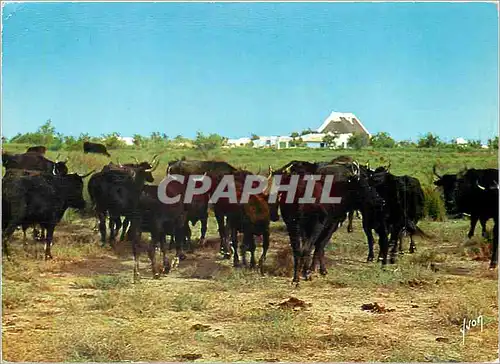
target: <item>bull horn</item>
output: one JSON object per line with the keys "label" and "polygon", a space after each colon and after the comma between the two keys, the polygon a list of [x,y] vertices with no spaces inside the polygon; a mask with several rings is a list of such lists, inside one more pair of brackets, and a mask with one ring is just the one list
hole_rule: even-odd
{"label": "bull horn", "polygon": [[56,170],[56,165],[54,164],[52,172],[53,175],[57,175]]}
{"label": "bull horn", "polygon": [[96,169],[92,170],[89,172],[83,175],[78,175],[83,179],[87,177],[96,171],[94,170]]}
{"label": "bull horn", "polygon": [[69,158],[68,155],[64,161],[64,163],[67,163],[69,160]]}
{"label": "bull horn", "polygon": [[436,164],[434,164],[433,167],[433,172],[439,179],[443,178],[441,176],[437,174],[436,169]]}
{"label": "bull horn", "polygon": [[[155,171],[159,164],[159,160],[158,160],[155,165],[151,168],[150,169],[146,169],[145,172],[151,172],[151,173]],[[154,160],[153,161],[154,163]]]}
{"label": "bull horn", "polygon": [[389,162],[389,164],[386,168],[387,171],[389,171],[391,166],[391,162]]}
{"label": "bull horn", "polygon": [[356,176],[359,177],[360,175],[360,170],[359,163],[356,161],[353,162],[353,163],[356,167]]}
{"label": "bull horn", "polygon": [[482,190],[486,190],[486,188],[480,185],[479,182],[476,182],[477,187],[481,189]]}
{"label": "bull horn", "polygon": [[150,164],[153,165],[154,165],[155,162],[157,157],[158,157],[158,154],[154,155],[152,159]]}
{"label": "bull horn", "polygon": [[259,168],[259,172],[258,170],[257,175],[260,175],[262,169],[260,165]]}
{"label": "bull horn", "polygon": [[56,157],[56,162],[57,164],[60,156],[60,152]]}
{"label": "bull horn", "polygon": [[137,162],[135,163],[140,164],[139,160],[134,156],[132,158]]}
{"label": "bull horn", "polygon": [[272,175],[273,171],[274,172],[270,164],[268,169],[269,175]]}

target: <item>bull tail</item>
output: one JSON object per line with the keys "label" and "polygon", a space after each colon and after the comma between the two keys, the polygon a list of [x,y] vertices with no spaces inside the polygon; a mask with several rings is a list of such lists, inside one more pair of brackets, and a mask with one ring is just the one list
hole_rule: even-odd
{"label": "bull tail", "polygon": [[423,237],[430,240],[434,239],[435,237],[426,233],[412,221],[408,221],[406,226],[405,229],[411,234],[417,236]]}
{"label": "bull tail", "polygon": [[111,157],[111,156],[106,150],[105,154],[109,157]]}

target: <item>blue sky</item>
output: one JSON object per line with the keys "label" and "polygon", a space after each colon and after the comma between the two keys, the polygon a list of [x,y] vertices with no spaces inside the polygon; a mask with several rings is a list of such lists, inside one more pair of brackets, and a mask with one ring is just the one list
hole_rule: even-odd
{"label": "blue sky", "polygon": [[415,139],[427,132],[436,133],[445,139],[461,137],[485,140],[498,133],[498,12],[494,3],[165,3],[14,3],[3,7],[2,129],[9,138],[19,132],[33,131],[50,117],[59,132],[75,136],[85,132],[95,135],[117,131],[126,136],[159,131],[173,137],[179,134],[192,138],[197,131],[218,133],[230,137],[248,136],[252,133],[263,135],[286,135],[293,131],[319,127],[331,111],[354,112],[371,133],[386,131],[397,139]]}

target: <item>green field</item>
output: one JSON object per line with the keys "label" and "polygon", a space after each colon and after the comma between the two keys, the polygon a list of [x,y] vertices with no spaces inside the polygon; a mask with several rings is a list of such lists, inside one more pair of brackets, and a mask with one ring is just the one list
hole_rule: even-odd
{"label": "green field", "polygon": [[[314,276],[312,282],[302,282],[298,289],[291,285],[292,264],[288,238],[282,222],[272,223],[271,246],[263,277],[256,271],[232,268],[229,261],[220,260],[218,253],[218,236],[214,219],[209,220],[208,246],[194,252],[167,276],[153,281],[146,251],[141,254],[141,282],[133,284],[131,251],[128,243],[117,244],[117,249],[101,248],[98,233],[93,230],[95,219],[90,216],[82,217],[71,210],[56,229],[52,261],[43,261],[43,245],[32,243],[26,251],[21,246],[22,233],[17,232],[11,243],[13,260],[2,262],[2,321],[3,359],[12,361],[378,361],[492,361],[498,357],[498,272],[489,270],[489,245],[480,236],[480,227],[472,239],[467,239],[468,219],[436,221],[428,217],[418,225],[434,237],[431,241],[416,237],[417,253],[399,256],[397,264],[381,269],[378,263],[366,263],[367,244],[358,219],[354,220],[354,233],[347,234],[345,224],[334,235],[327,251],[328,276]],[[266,150],[240,148],[216,150],[209,156],[255,172],[267,173],[268,166],[279,167],[292,160],[325,161],[345,153],[373,166],[391,164],[391,172],[397,175],[408,174],[419,178],[425,189],[432,191],[432,165],[437,162],[440,173],[453,173],[465,167],[498,168],[497,151],[480,150],[464,152],[433,149],[401,149],[346,151],[300,149]],[[132,162],[134,156],[141,160],[150,160],[155,153],[162,153],[160,166],[154,173],[156,182],[164,176],[168,161],[178,158],[199,159],[204,157],[194,150],[143,150],[128,148],[110,151],[112,158],[73,152],[61,152],[61,158],[69,156],[69,170],[82,173],[91,169],[101,169],[108,161]],[[464,319],[475,319],[480,314],[484,320],[483,332],[476,326],[467,333],[463,344],[460,329]],[[305,301],[304,305],[290,308],[280,304],[292,297]],[[26,146],[5,144],[4,151],[23,152]],[[372,311],[362,310],[362,305],[376,302],[381,308]],[[60,152],[48,152],[47,156],[52,159]],[[199,236],[198,225],[192,232]],[[144,234],[144,248],[149,237]]]}

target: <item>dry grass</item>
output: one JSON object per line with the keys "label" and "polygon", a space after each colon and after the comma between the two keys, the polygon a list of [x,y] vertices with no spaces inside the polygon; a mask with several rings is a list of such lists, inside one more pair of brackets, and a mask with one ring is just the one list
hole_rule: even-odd
{"label": "dry grass", "polygon": [[[367,247],[360,220],[354,219],[354,233],[348,234],[344,226],[336,232],[326,254],[329,273],[325,278],[315,274],[311,282],[301,282],[299,289],[291,284],[292,262],[288,239],[280,224],[272,224],[271,247],[266,264],[266,276],[247,269],[234,269],[229,261],[220,260],[217,243],[189,254],[176,270],[158,280],[152,280],[147,255],[141,255],[141,282],[133,284],[130,248],[125,242],[116,251],[100,247],[98,234],[92,231],[94,219],[74,218],[72,224],[62,224],[56,231],[56,242],[53,249],[54,260],[45,262],[42,255],[34,252],[43,246],[33,244],[27,253],[21,248],[19,232],[12,243],[13,261],[4,261],[2,294],[3,358],[10,361],[263,361],[491,361],[497,356],[498,336],[497,272],[488,271],[488,261],[474,260],[470,252],[483,241],[478,236],[470,241],[465,237],[469,221],[421,222],[421,228],[436,237],[432,242],[416,237],[417,253],[398,256],[398,263],[381,269],[379,263],[366,263]],[[471,319],[481,314],[484,318],[484,331],[471,329],[463,346],[460,326],[464,318]],[[303,309],[280,309],[278,304],[293,296],[308,303]],[[379,313],[362,310],[361,305],[375,302],[389,310]],[[209,224],[210,241],[217,240],[216,225],[212,218]]]}

